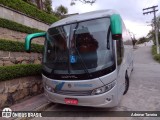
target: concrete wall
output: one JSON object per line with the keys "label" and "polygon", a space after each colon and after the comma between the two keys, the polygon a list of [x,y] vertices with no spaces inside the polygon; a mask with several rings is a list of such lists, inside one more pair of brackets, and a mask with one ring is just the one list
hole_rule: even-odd
{"label": "concrete wall", "polygon": [[[15,41],[24,42],[26,41],[24,41],[27,34],[25,33],[15,31],[5,28],[1,28],[0,26],[0,39],[7,39]],[[44,45],[44,40],[46,39],[42,37],[40,38],[36,38],[32,40],[32,44],[33,43]]]}
{"label": "concrete wall", "polygon": [[0,18],[8,19],[9,20],[25,25],[30,27],[35,28],[46,31],[48,29],[49,25],[41,21],[31,17],[27,15],[24,15],[26,14],[20,12],[4,6],[2,5],[0,5],[0,9],[1,13],[0,14]]}
{"label": "concrete wall", "polygon": [[5,81],[0,82],[0,109],[7,106],[10,106],[16,103],[25,98],[27,98],[31,96],[37,95],[43,92],[42,80],[41,76],[29,76],[31,77],[26,77],[14,79],[13,80]]}

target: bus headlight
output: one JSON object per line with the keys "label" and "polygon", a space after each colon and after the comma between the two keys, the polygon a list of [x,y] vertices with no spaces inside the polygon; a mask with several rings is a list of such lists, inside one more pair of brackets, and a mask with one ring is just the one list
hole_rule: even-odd
{"label": "bus headlight", "polygon": [[98,88],[92,91],[92,95],[96,95],[101,94],[105,92],[105,87],[107,86],[103,86],[103,87]]}
{"label": "bus headlight", "polygon": [[115,81],[112,82],[104,86],[93,90],[91,94],[94,95],[102,94],[103,93],[107,92],[112,89],[115,85],[116,84]]}

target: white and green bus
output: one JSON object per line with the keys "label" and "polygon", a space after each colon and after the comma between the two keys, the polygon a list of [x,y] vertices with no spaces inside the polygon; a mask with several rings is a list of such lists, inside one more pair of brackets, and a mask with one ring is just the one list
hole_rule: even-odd
{"label": "white and green bus", "polygon": [[112,107],[117,106],[121,99],[123,95],[127,93],[129,86],[129,80],[131,73],[133,69],[133,46],[131,38],[120,16],[116,11],[112,10],[102,10],[100,11],[95,11],[77,15],[71,16],[58,21],[52,24],[49,28],[47,32],[38,33],[30,34],[26,37],[25,42],[25,48],[27,52],[30,52],[31,44],[31,40],[35,38],[41,37],[45,37],[44,50],[43,55],[42,66],[42,73],[44,89],[46,97],[51,101],[55,103],[74,105],[84,106],[101,107]]}

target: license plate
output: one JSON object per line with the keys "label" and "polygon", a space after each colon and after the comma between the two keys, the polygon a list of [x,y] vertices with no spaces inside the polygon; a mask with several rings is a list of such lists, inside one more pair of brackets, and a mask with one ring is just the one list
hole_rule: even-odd
{"label": "license plate", "polygon": [[78,104],[78,100],[76,99],[65,98],[65,102],[66,104],[77,105]]}

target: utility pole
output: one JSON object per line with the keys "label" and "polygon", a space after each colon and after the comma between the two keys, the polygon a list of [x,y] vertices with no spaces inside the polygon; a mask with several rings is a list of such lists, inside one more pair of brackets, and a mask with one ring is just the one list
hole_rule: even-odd
{"label": "utility pole", "polygon": [[160,54],[159,44],[158,37],[157,25],[156,16],[156,12],[159,11],[155,9],[159,6],[157,5],[158,6],[147,7],[149,8],[144,8],[143,11],[147,10],[151,10],[152,11],[143,12],[143,15],[147,14],[151,13],[149,14],[154,13],[154,21],[155,31],[155,35],[157,48],[157,54]]}
{"label": "utility pole", "polygon": [[154,24],[151,22],[147,22],[145,23],[150,23],[146,26],[151,26],[152,28],[152,32],[154,29]]}

